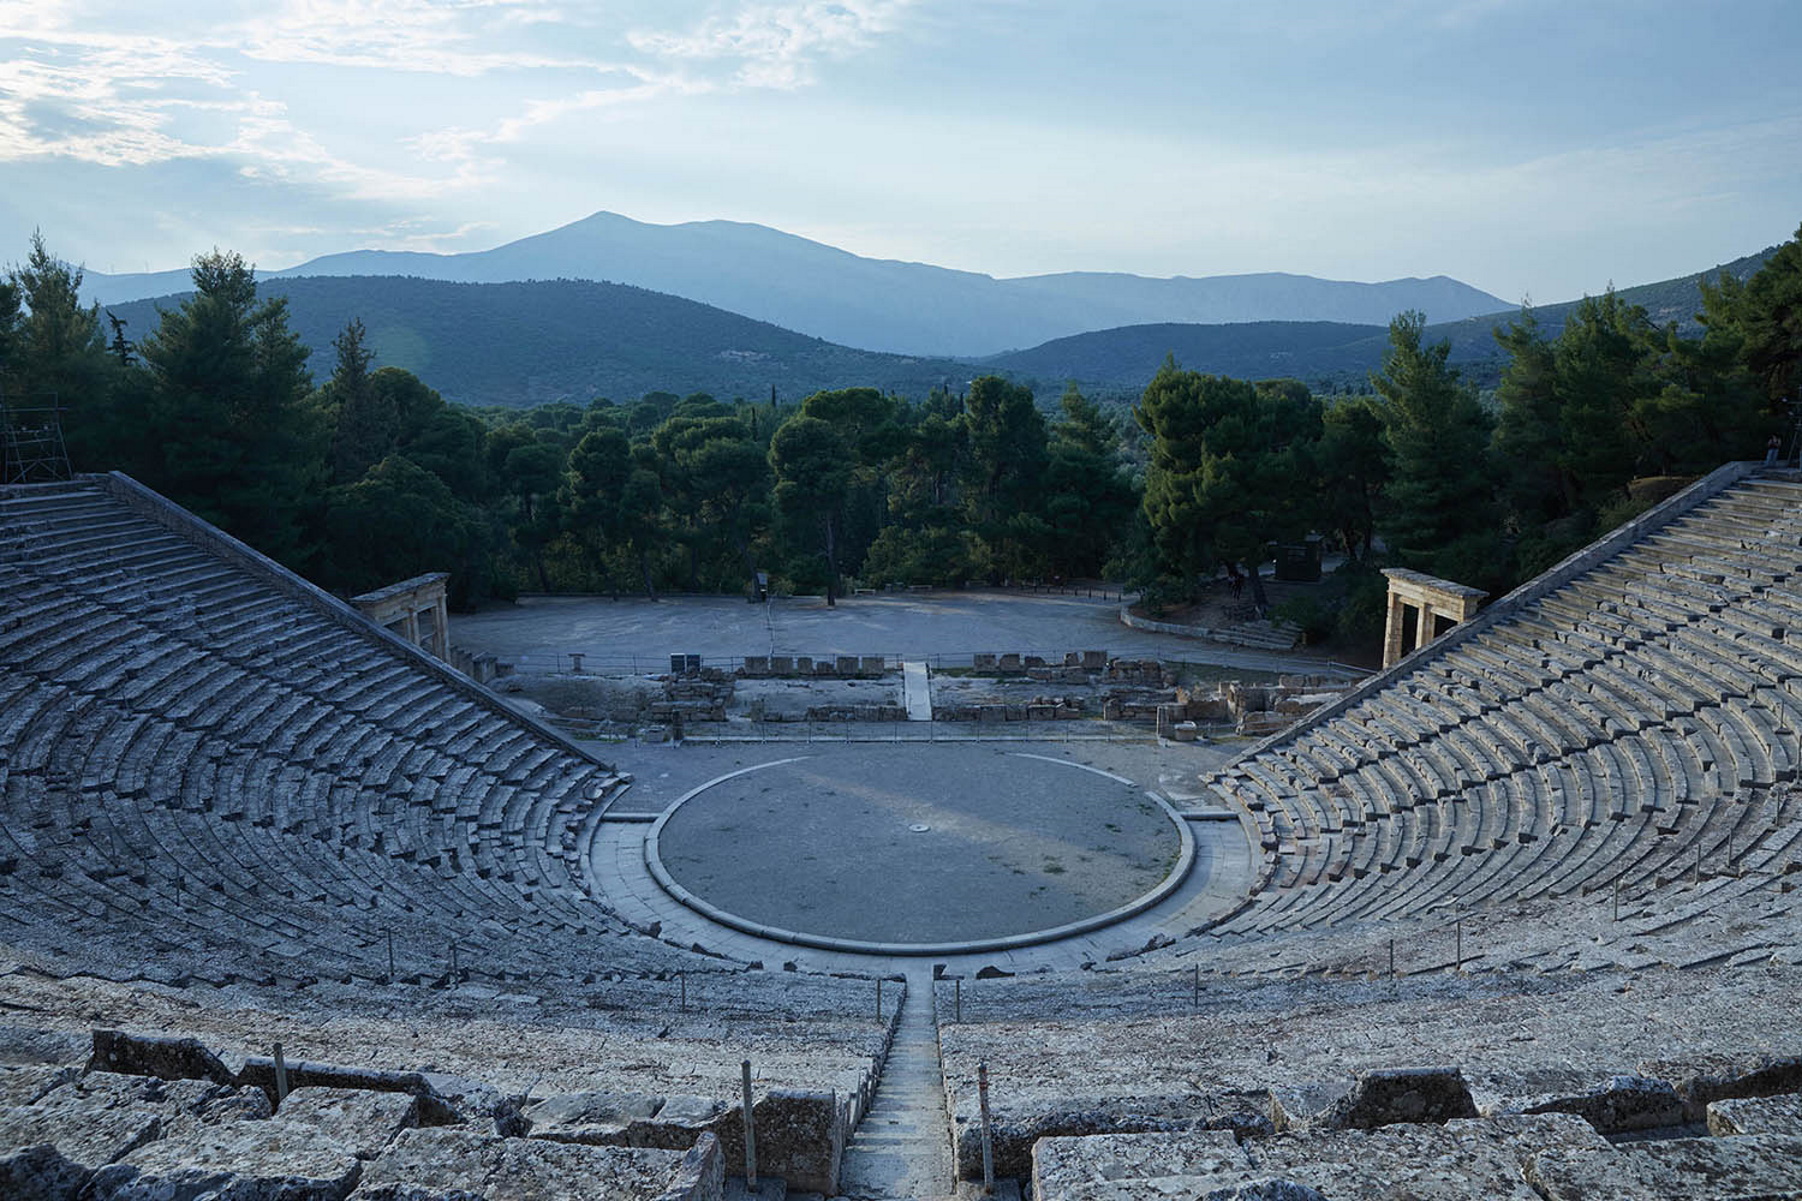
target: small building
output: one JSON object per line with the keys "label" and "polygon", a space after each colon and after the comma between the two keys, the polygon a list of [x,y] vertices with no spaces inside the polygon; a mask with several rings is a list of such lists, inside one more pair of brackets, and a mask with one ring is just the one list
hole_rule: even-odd
{"label": "small building", "polygon": [[1403,568],[1384,568],[1384,574],[1389,581],[1383,660],[1383,667],[1388,668],[1419,647],[1437,638],[1475,613],[1488,594],[1484,591]]}
{"label": "small building", "polygon": [[437,658],[448,662],[450,658],[447,603],[446,598],[448,573],[436,572],[418,576],[351,598],[350,603],[372,621]]}

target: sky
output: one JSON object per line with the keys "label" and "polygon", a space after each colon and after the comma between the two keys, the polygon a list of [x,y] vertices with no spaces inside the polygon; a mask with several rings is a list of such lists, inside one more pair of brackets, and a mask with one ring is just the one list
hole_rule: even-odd
{"label": "sky", "polygon": [[267,270],[355,248],[480,250],[608,210],[655,224],[719,218],[759,223],[865,254],[1011,276],[1078,269],[1197,276],[1278,270],[1355,281],[1448,274],[1505,299],[1548,302],[1697,271],[1790,238],[1802,221],[1802,3],[1797,0],[1231,0],[263,0],[259,3],[0,0],[0,264],[21,261],[36,228],[56,255],[106,273],[176,268],[213,246],[237,250]]}

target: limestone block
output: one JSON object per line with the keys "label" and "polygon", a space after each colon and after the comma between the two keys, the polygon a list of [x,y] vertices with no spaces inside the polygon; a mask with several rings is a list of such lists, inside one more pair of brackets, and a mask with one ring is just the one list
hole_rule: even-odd
{"label": "limestone block", "polygon": [[[408,1072],[294,1061],[286,1065],[289,1089],[319,1087],[408,1093],[417,1099],[420,1124],[437,1125],[461,1123],[471,1115],[489,1112],[499,1099],[492,1089],[453,1077],[435,1077],[419,1072]],[[273,1099],[275,1092],[274,1062],[265,1056],[248,1059],[235,1080],[240,1085],[260,1088]],[[442,1084],[464,1094],[456,1097],[439,1090]]]}
{"label": "limestone block", "polygon": [[[1033,1171],[1034,1148],[1044,1140],[1061,1137],[1145,1135],[1182,1132],[1206,1132],[1248,1137],[1266,1136],[1272,1130],[1261,1096],[1248,1092],[1228,1091],[1215,1094],[1153,1097],[1072,1097],[1042,1104],[1015,1106],[996,1116],[992,1124],[994,1160],[997,1176],[1025,1178]],[[958,1174],[964,1179],[981,1179],[981,1133],[974,1116],[960,1111],[953,1120],[954,1152]]]}
{"label": "limestone block", "polygon": [[507,1140],[457,1127],[437,1127],[403,1130],[392,1145],[364,1168],[355,1196],[358,1201],[481,1201],[490,1178],[500,1165]]}
{"label": "limestone block", "polygon": [[1698,1198],[1802,1198],[1802,1139],[1775,1135],[1644,1141],[1605,1149],[1548,1151],[1528,1159],[1524,1176],[1550,1201],[1592,1201],[1596,1198],[1632,1198],[1636,1201],[1691,1201]]}
{"label": "limestone block", "polygon": [[653,1118],[631,1121],[626,1128],[626,1143],[631,1146],[676,1150],[684,1150],[695,1145],[697,1139],[715,1129],[732,1108],[728,1102],[715,1098],[683,1095],[664,1098]]}
{"label": "limestone block", "polygon": [[973,670],[993,670],[997,665],[997,655],[993,653],[975,653],[973,657]]}
{"label": "limestone block", "polygon": [[348,1148],[360,1159],[374,1159],[402,1130],[418,1126],[418,1101],[409,1093],[319,1087],[295,1088],[282,1102],[278,1115],[284,1120],[312,1125]]}
{"label": "limestone block", "polygon": [[54,1088],[72,1081],[80,1075],[80,1069],[71,1065],[33,1065],[29,1066],[8,1066],[0,1069],[0,1109],[32,1104]]}
{"label": "limestone block", "polygon": [[633,1201],[662,1197],[681,1167],[684,1156],[678,1152],[638,1148],[588,1146],[528,1138],[504,1140],[503,1151],[493,1179],[494,1195],[522,1201],[556,1201],[577,1197],[599,1201]]}
{"label": "limestone block", "polygon": [[[36,1105],[0,1111],[0,1182],[25,1177],[52,1179],[65,1178],[71,1171],[84,1176],[105,1165],[115,1162],[161,1134],[161,1118],[152,1108],[116,1106],[102,1100],[80,1105],[45,1106]],[[63,1166],[29,1151],[53,1145]],[[10,1197],[14,1194],[0,1189],[0,1196]]]}
{"label": "limestone block", "polygon": [[95,1201],[156,1201],[212,1195],[254,1201],[341,1201],[357,1182],[361,1164],[349,1150],[313,1126],[273,1119],[261,1122],[235,1122],[206,1127],[187,1138],[158,1140],[143,1146],[95,1173],[86,1194]]}
{"label": "limestone block", "polygon": [[996,665],[999,670],[1006,672],[1019,672],[1023,666],[1020,654],[1016,653],[1005,653],[1000,656]]}
{"label": "limestone block", "polygon": [[199,1127],[226,1122],[265,1120],[272,1115],[268,1096],[261,1089],[217,1084],[210,1081],[188,1079],[167,1082],[162,1091],[160,1109],[165,1114],[161,1138],[185,1137]]}
{"label": "limestone block", "polygon": [[94,1170],[66,1157],[58,1148],[46,1142],[13,1149],[0,1144],[0,1196],[15,1201],[72,1201]]}
{"label": "limestone block", "polygon": [[835,667],[838,674],[844,676],[856,676],[860,669],[860,662],[858,657],[853,655],[838,655],[835,660]]}
{"label": "limestone block", "polygon": [[524,1112],[531,1137],[592,1145],[628,1145],[628,1129],[635,1123],[648,1121],[657,1114],[661,1103],[659,1098],[637,1094],[601,1092],[557,1094],[531,1106]]}
{"label": "limestone block", "polygon": [[1104,650],[1090,650],[1081,652],[1080,664],[1083,669],[1091,672],[1104,670],[1108,664],[1108,653]]}
{"label": "limestone block", "polygon": [[1231,1131],[1210,1131],[1044,1137],[1033,1144],[1031,1152],[1031,1177],[1035,1201],[1070,1201],[1095,1195],[1097,1187],[1113,1182],[1138,1182],[1175,1176],[1236,1177],[1250,1170],[1251,1162]]}
{"label": "limestone block", "polygon": [[1301,1082],[1271,1087],[1269,1091],[1269,1116],[1274,1130],[1281,1132],[1303,1130],[1322,1124],[1326,1114],[1349,1095],[1351,1084],[1341,1081],[1327,1082]]}
{"label": "limestone block", "polygon": [[1707,1108],[1707,1122],[1710,1133],[1719,1136],[1744,1135],[1786,1135],[1802,1137],[1802,1095],[1791,1094],[1771,1097],[1727,1099],[1711,1102]]}
{"label": "limestone block", "polygon": [[[791,1191],[836,1195],[838,1188],[838,1174],[846,1136],[846,1112],[834,1093],[776,1089],[754,1102],[753,1113],[759,1174],[785,1179]],[[725,1163],[742,1164],[744,1156],[742,1112],[735,1106],[719,1121],[717,1133]]]}
{"label": "limestone block", "polygon": [[1690,1121],[1703,1121],[1709,1103],[1719,1099],[1765,1096],[1802,1091],[1802,1057],[1761,1055],[1711,1055],[1675,1060],[1657,1060],[1638,1064],[1637,1071],[1642,1076],[1671,1081],[1685,1104],[1685,1118]]}
{"label": "limestone block", "polygon": [[197,1039],[138,1035],[115,1030],[97,1029],[92,1032],[92,1055],[88,1062],[88,1070],[175,1079],[203,1079],[229,1084],[233,1077],[219,1057]]}
{"label": "limestone block", "polygon": [[785,675],[792,674],[796,669],[794,658],[787,656],[770,656],[769,661],[769,670],[772,675]]}
{"label": "limestone block", "polygon": [[746,677],[763,677],[770,674],[771,666],[771,658],[767,656],[746,656],[744,660],[743,672]]}
{"label": "limestone block", "polygon": [[91,1054],[91,1039],[89,1035],[0,1023],[0,1064],[19,1067],[56,1065],[79,1067]]}
{"label": "limestone block", "polygon": [[1035,655],[1025,655],[1023,658],[1024,667],[1030,671],[1036,669],[1042,669],[1046,667],[1046,662],[1043,657]]}
{"label": "limestone block", "polygon": [[859,673],[868,676],[881,676],[886,669],[884,656],[876,656],[862,656],[859,661]]}
{"label": "limestone block", "polygon": [[1623,1075],[1611,1077],[1605,1084],[1585,1092],[1536,1100],[1520,1107],[1521,1112],[1532,1114],[1555,1112],[1571,1113],[1587,1120],[1600,1132],[1611,1133],[1647,1129],[1678,1124],[1684,1121],[1684,1105],[1669,1081]]}
{"label": "limestone block", "polygon": [[1340,1128],[1370,1129],[1398,1123],[1441,1123],[1454,1118],[1475,1118],[1478,1113],[1461,1070],[1453,1066],[1380,1070],[1361,1073],[1347,1094],[1333,1103],[1323,1116],[1325,1125]]}

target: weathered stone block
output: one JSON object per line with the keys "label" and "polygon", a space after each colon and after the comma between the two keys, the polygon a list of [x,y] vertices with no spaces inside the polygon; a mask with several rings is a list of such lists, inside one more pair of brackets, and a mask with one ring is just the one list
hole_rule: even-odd
{"label": "weathered stone block", "polygon": [[661,1103],[659,1098],[637,1094],[586,1092],[552,1096],[528,1108],[525,1113],[531,1136],[555,1141],[596,1145],[627,1145],[629,1127],[655,1117]]}
{"label": "weathered stone block", "polygon": [[358,1159],[372,1159],[391,1143],[400,1131],[418,1126],[418,1101],[408,1093],[315,1087],[305,1087],[290,1092],[280,1107],[279,1116],[284,1120],[313,1126],[349,1149]]}
{"label": "weathered stone block", "polygon": [[402,1130],[393,1145],[364,1168],[357,1191],[358,1201],[482,1201],[488,1182],[501,1163],[506,1140],[456,1127]]}
{"label": "weathered stone block", "polygon": [[[834,1093],[791,1090],[773,1090],[754,1103],[753,1112],[759,1173],[783,1178],[792,1191],[821,1193],[830,1197],[838,1192],[838,1174],[846,1136],[846,1112]],[[743,1163],[743,1117],[736,1106],[720,1120],[716,1131],[725,1163]]]}
{"label": "weathered stone block", "polygon": [[1080,665],[1086,671],[1092,672],[1104,670],[1108,664],[1108,653],[1103,650],[1090,650],[1081,652]]}
{"label": "weathered stone block", "polygon": [[977,653],[973,655],[973,668],[977,670],[993,670],[997,665],[997,655],[993,653]]}
{"label": "weathered stone block", "polygon": [[222,1083],[232,1083],[233,1076],[216,1054],[196,1039],[137,1035],[114,1030],[97,1029],[92,1032],[92,1053],[87,1066],[88,1070],[167,1079],[204,1079]]}
{"label": "weathered stone block", "polygon": [[787,656],[771,656],[769,660],[769,667],[772,675],[785,675],[792,674],[796,668],[794,658]]}
{"label": "weathered stone block", "polygon": [[868,676],[881,676],[886,669],[885,662],[883,656],[862,656],[859,662],[859,670],[861,674]]}
{"label": "weathered stone block", "polygon": [[1023,666],[1021,656],[1017,653],[1005,653],[1000,656],[996,665],[998,669],[1004,672],[1019,672]]}
{"label": "weathered stone block", "polygon": [[677,1150],[684,1150],[694,1146],[697,1139],[715,1129],[732,1107],[726,1102],[716,1098],[676,1095],[664,1099],[653,1117],[629,1122],[626,1131],[626,1142],[630,1146]]}
{"label": "weathered stone block", "polygon": [[1658,1140],[1624,1144],[1606,1149],[1550,1151],[1531,1157],[1524,1166],[1525,1179],[1551,1201],[1592,1201],[1597,1198],[1632,1198],[1636,1201],[1689,1201],[1700,1198],[1797,1198],[1802,1191],[1802,1139],[1779,1136],[1742,1136],[1738,1137]]}
{"label": "weathered stone block", "polygon": [[1710,1133],[1719,1136],[1772,1134],[1802,1137],[1802,1095],[1789,1094],[1769,1097],[1725,1099],[1712,1102],[1707,1106],[1707,1122]]}
{"label": "weathered stone block", "polygon": [[1710,1102],[1721,1099],[1765,1096],[1802,1091],[1802,1057],[1760,1055],[1740,1056],[1718,1055],[1675,1060],[1657,1060],[1638,1064],[1638,1073],[1646,1077],[1671,1081],[1685,1105],[1686,1121],[1702,1121]]}
{"label": "weathered stone block", "polygon": [[838,655],[835,660],[836,672],[842,676],[856,676],[860,670],[860,662],[858,657],[853,655]]}
{"label": "weathered stone block", "polygon": [[[457,1084],[470,1084],[470,1097],[454,1099],[441,1093],[428,1074],[322,1064],[297,1061],[286,1065],[289,1089],[316,1087],[408,1093],[417,1100],[419,1121],[423,1125],[442,1125],[459,1123],[476,1113],[487,1112],[499,1098],[492,1090],[461,1081]],[[247,1060],[235,1079],[239,1085],[260,1088],[273,1100],[275,1095],[274,1060],[263,1057],[254,1057]]]}
{"label": "weathered stone block", "polygon": [[1035,1201],[1069,1201],[1105,1190],[1110,1183],[1144,1181],[1175,1176],[1242,1176],[1252,1165],[1231,1131],[1141,1133],[1119,1135],[1051,1136],[1038,1139],[1031,1148],[1031,1177]]}
{"label": "weathered stone block", "polygon": [[1584,1118],[1600,1132],[1613,1133],[1675,1125],[1684,1121],[1684,1106],[1670,1082],[1635,1076],[1614,1076],[1600,1087],[1576,1094],[1541,1099],[1521,1107],[1521,1112],[1532,1114],[1556,1112],[1569,1113]]}
{"label": "weathered stone block", "polygon": [[156,1201],[207,1196],[242,1198],[246,1201],[341,1201],[357,1182],[361,1164],[349,1150],[312,1126],[273,1119],[261,1122],[238,1122],[206,1127],[187,1138],[158,1140],[136,1149],[119,1162],[96,1171],[85,1194],[95,1201]]}
{"label": "weathered stone block", "polygon": [[94,1170],[66,1157],[57,1147],[45,1142],[12,1149],[0,1144],[0,1196],[13,1201],[73,1201]]}
{"label": "weathered stone block", "polygon": [[1476,1118],[1477,1110],[1460,1068],[1390,1069],[1361,1073],[1347,1094],[1330,1105],[1322,1117],[1326,1125],[1338,1128],[1372,1129],[1398,1123],[1423,1123],[1440,1124],[1455,1118]]}
{"label": "weathered stone block", "polygon": [[770,673],[772,659],[768,656],[746,656],[744,660],[743,672],[748,677],[764,677]]}

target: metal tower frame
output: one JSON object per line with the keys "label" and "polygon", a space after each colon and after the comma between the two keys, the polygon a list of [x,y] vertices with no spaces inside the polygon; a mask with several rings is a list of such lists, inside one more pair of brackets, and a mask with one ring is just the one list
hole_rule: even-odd
{"label": "metal tower frame", "polygon": [[9,403],[4,387],[0,383],[0,484],[11,485],[62,481],[72,478],[72,469],[62,431],[62,415],[66,410],[52,398],[48,405],[14,405]]}

